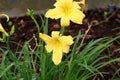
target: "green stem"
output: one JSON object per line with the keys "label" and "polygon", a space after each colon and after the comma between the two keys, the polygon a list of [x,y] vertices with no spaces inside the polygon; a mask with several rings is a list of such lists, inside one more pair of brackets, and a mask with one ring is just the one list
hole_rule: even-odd
{"label": "green stem", "polygon": [[36,26],[38,30],[38,33],[39,35],[40,31],[39,25],[36,19],[35,19],[33,15],[30,15],[30,16],[36,25]]}
{"label": "green stem", "polygon": [[29,9],[27,9],[27,13],[31,18],[34,22],[38,30],[38,35],[40,32],[40,28],[38,23],[34,16],[34,11]]}
{"label": "green stem", "polygon": [[9,38],[10,37],[7,37],[6,46],[7,46],[7,50],[10,50]]}
{"label": "green stem", "polygon": [[60,34],[61,32],[61,36],[64,35],[65,31],[66,31],[66,27],[61,27]]}

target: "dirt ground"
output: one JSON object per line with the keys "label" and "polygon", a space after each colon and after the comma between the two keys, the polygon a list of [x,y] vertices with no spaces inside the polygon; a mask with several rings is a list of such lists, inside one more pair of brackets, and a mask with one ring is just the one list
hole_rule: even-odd
{"label": "dirt ground", "polygon": [[[85,12],[84,12],[86,16],[83,21],[83,24],[81,25],[76,24],[71,22],[71,23],[67,30],[65,34],[68,35],[70,35],[69,34],[73,36],[77,35],[80,30],[84,34],[87,29],[89,24],[93,23],[93,25],[85,39],[85,41],[89,41],[93,39],[97,39],[103,37],[107,37],[111,38],[116,36],[120,31],[120,9],[116,9],[115,11],[111,12],[110,13],[107,9],[103,9],[99,8],[100,9],[89,10]],[[25,15],[26,16],[17,16],[9,19],[13,22],[11,23],[15,25],[15,33],[9,38],[10,42],[11,50],[15,52],[16,50],[16,46],[15,42],[17,43],[19,42],[22,46],[26,40],[27,41],[33,37],[34,36],[32,35],[37,33],[37,29],[33,21],[29,16]],[[49,29],[49,34],[54,30],[60,30],[60,27],[59,20],[53,20],[49,19],[48,25]],[[120,52],[115,50],[118,48],[119,48],[120,45],[116,42],[114,44],[109,47],[110,53],[112,54],[112,58],[120,57]],[[115,70],[114,69],[112,66],[108,65],[101,70],[106,71],[110,74],[105,75],[106,79],[106,80],[110,80],[111,76],[113,75]],[[9,32],[11,27],[7,24],[6,19],[2,18],[1,17],[0,21],[4,27],[7,32]],[[35,15],[35,17],[41,27],[41,20],[39,16],[40,15]],[[115,66],[119,68],[120,66],[120,62],[116,62]],[[0,41],[0,47],[6,46],[5,43],[1,43]],[[34,41],[30,43],[33,47],[34,45]],[[108,54],[106,51],[105,54]],[[116,76],[119,77],[120,79],[120,76]]]}

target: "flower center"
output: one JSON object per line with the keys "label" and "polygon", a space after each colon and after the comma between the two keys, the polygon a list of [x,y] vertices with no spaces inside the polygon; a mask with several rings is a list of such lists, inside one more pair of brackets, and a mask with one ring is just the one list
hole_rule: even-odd
{"label": "flower center", "polygon": [[62,6],[63,12],[65,15],[69,15],[71,10],[71,6],[66,4],[67,5],[64,5]]}
{"label": "flower center", "polygon": [[57,38],[55,38],[55,42],[56,44],[60,43],[59,39]]}

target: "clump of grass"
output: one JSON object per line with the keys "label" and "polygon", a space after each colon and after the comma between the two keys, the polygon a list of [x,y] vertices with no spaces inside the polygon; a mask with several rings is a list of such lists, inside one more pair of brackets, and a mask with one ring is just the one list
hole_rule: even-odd
{"label": "clump of grass", "polygon": [[[21,47],[21,50],[17,51],[14,54],[11,50],[9,44],[9,40],[6,42],[7,46],[5,47],[0,47],[0,51],[2,51],[2,56],[0,66],[0,79],[3,80],[86,80],[90,78],[92,78],[92,80],[96,80],[98,75],[102,77],[100,78],[103,80],[104,78],[104,74],[106,74],[106,72],[101,72],[100,69],[107,65],[115,62],[116,61],[120,60],[120,58],[110,59],[109,61],[105,62],[97,63],[101,60],[107,58],[109,58],[109,56],[101,56],[101,53],[111,45],[113,41],[114,41],[120,37],[118,36],[116,37],[111,39],[105,38],[100,38],[95,40],[91,40],[91,41],[84,45],[84,48],[81,49],[79,48],[83,46],[80,45],[77,44],[79,44],[79,40],[82,35],[80,32],[79,32],[77,36],[75,36],[74,41],[75,42],[71,48],[71,50],[68,55],[64,55],[65,57],[60,64],[56,66],[52,61],[51,56],[52,56],[51,53],[47,53],[44,47],[45,45],[45,44],[40,38],[36,38],[34,35],[28,42],[27,40],[23,46],[22,47],[19,43],[17,47]],[[31,18],[34,19],[34,20],[37,26],[38,27],[42,29],[43,33],[49,34],[48,33],[48,19],[42,19],[42,26],[38,26],[37,22],[34,17]],[[32,49],[29,44],[32,41],[30,40],[34,40],[36,45]],[[115,75],[120,71],[118,70],[117,70],[113,78],[115,77]],[[29,14],[30,16],[34,16],[34,14]],[[100,43],[102,42],[103,44],[98,45],[98,43]],[[78,49],[79,49],[81,50],[79,52]],[[82,45],[84,44],[83,42]],[[40,30],[39,31],[40,33]]]}

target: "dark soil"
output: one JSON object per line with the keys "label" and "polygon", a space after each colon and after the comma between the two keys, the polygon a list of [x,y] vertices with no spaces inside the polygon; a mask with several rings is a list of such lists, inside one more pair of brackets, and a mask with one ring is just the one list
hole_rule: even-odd
{"label": "dark soil", "polygon": [[[85,41],[89,41],[93,39],[99,39],[97,38],[107,37],[112,38],[119,34],[120,30],[120,9],[116,9],[115,11],[111,12],[105,9],[95,9],[93,10],[89,10],[85,12],[86,17],[85,18],[82,25],[79,25],[71,22],[71,23],[66,32],[66,35],[70,34],[70,35],[74,36],[78,34],[79,30],[80,31],[84,34],[87,29],[88,29],[88,25],[91,23],[93,23],[93,25],[85,39]],[[10,20],[15,26],[15,32],[10,38],[10,46],[12,51],[15,52],[16,50],[16,46],[15,42],[18,43],[18,42],[22,45],[27,41],[33,37],[33,34],[37,34],[37,30],[36,26],[33,21],[29,16],[15,16],[17,17],[10,18]],[[118,45],[119,40],[115,42],[109,47],[110,52],[103,52],[103,54],[111,54],[112,56],[112,58],[120,57],[120,52],[115,50],[118,49],[120,45]],[[115,73],[115,70],[113,66],[109,65],[107,65],[101,70],[109,73],[106,75],[105,76],[105,80],[111,80],[112,75]],[[54,30],[60,30],[60,27],[59,20],[53,20],[49,19],[49,26],[48,24],[49,30],[49,34]],[[7,32],[9,32],[11,27],[7,24],[6,19],[2,18],[1,17],[0,21],[4,27]],[[35,15],[35,17],[41,27],[41,17],[40,19],[39,15]],[[113,65],[118,68],[120,67],[120,61],[119,61],[114,64]],[[0,43],[0,47],[6,46],[5,43]],[[34,46],[34,41],[30,43],[32,47],[33,46]],[[120,78],[120,75],[115,76],[119,78]],[[108,13],[105,17],[106,11]],[[100,80],[99,78],[98,76],[98,80]],[[1,53],[0,55],[2,55]],[[104,61],[106,61],[105,59]]]}

